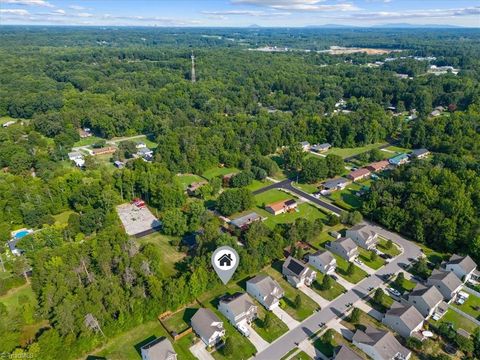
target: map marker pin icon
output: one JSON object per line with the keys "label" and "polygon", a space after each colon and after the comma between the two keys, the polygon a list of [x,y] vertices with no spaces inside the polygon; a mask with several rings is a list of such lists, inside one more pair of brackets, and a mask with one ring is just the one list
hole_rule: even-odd
{"label": "map marker pin icon", "polygon": [[232,248],[228,246],[222,246],[217,248],[212,255],[211,260],[212,265],[217,274],[223,283],[226,285],[227,283],[232,277],[235,271],[238,266],[240,258],[237,252]]}

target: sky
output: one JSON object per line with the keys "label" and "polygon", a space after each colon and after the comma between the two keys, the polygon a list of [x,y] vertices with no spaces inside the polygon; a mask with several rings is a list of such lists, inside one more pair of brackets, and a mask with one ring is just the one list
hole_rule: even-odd
{"label": "sky", "polygon": [[398,23],[406,23],[420,25],[438,24],[474,27],[480,27],[480,0],[300,0],[122,0],[0,0],[0,25],[18,24],[37,25],[161,26],[166,27],[180,26],[223,27],[241,27],[255,25],[270,27],[298,27],[331,24],[362,26],[368,26]]}

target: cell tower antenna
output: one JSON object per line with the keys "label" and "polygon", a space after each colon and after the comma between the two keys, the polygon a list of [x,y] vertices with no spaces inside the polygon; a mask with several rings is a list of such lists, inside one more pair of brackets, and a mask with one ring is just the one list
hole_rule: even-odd
{"label": "cell tower antenna", "polygon": [[191,82],[194,83],[196,82],[195,65],[195,57],[192,49],[191,60],[192,61],[191,68]]}

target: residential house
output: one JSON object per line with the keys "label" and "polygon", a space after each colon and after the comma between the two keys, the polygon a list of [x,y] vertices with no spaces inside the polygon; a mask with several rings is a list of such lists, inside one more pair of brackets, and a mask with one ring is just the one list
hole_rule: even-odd
{"label": "residential house", "polygon": [[257,317],[257,308],[250,296],[246,293],[238,293],[231,296],[226,296],[220,300],[218,309],[235,327],[247,337],[250,333],[248,327]]}
{"label": "residential house", "polygon": [[261,221],[262,217],[258,214],[254,212],[252,212],[238,218],[232,220],[231,223],[233,226],[243,230],[247,228],[250,224],[256,221]]}
{"label": "residential house", "polygon": [[147,145],[143,142],[137,142],[135,145],[136,149],[148,148],[147,147]]}
{"label": "residential house", "polygon": [[420,312],[412,305],[405,305],[398,302],[394,302],[391,307],[384,316],[382,322],[387,326],[402,336],[402,337],[407,338],[411,336],[415,333],[422,329],[424,322],[424,318]]}
{"label": "residential house", "polygon": [[316,272],[312,270],[302,262],[290,256],[283,262],[282,270],[282,274],[286,277],[287,281],[295,287],[298,288],[304,285],[310,286],[316,277]]}
{"label": "residential house", "polygon": [[352,182],[350,180],[341,177],[337,178],[336,178],[325,181],[321,186],[324,190],[331,191],[341,190],[345,189],[346,186]]}
{"label": "residential house", "polygon": [[316,144],[311,146],[310,149],[310,150],[315,152],[320,153],[328,151],[331,147],[332,145],[328,143],[324,143],[322,144]]}
{"label": "residential house", "polygon": [[117,161],[119,160],[115,161],[114,162],[114,166],[118,168],[119,169],[125,168],[124,167],[125,165],[126,164],[121,161]]}
{"label": "residential house", "polygon": [[302,141],[304,142],[300,142],[300,145],[303,151],[308,151],[310,148],[310,143],[306,141]]}
{"label": "residential house", "polygon": [[386,160],[381,160],[383,161],[374,162],[365,167],[372,172],[376,172],[384,170],[389,167],[389,162]]}
{"label": "residential house", "polygon": [[143,158],[149,158],[153,157],[153,150],[150,149],[145,147],[146,148],[142,148],[138,149],[137,154],[139,156]]}
{"label": "residential house", "polygon": [[411,154],[409,155],[413,158],[421,159],[427,157],[430,153],[427,149],[423,148],[419,149],[417,149],[413,150]]}
{"label": "residential house", "polygon": [[358,248],[355,242],[351,238],[345,237],[341,238],[331,242],[326,247],[331,251],[340,256],[348,261],[354,261],[359,254]]}
{"label": "residential house", "polygon": [[360,168],[351,172],[346,177],[353,181],[358,181],[369,177],[371,173],[370,172],[368,169],[364,168]]}
{"label": "residential house", "polygon": [[92,136],[93,135],[90,129],[91,128],[82,128],[84,129],[79,129],[78,131],[80,138],[87,138]]}
{"label": "residential house", "polygon": [[371,226],[367,225],[356,225],[346,231],[346,237],[350,238],[359,246],[365,249],[369,250],[375,247],[375,246],[378,241],[378,234],[373,230]]}
{"label": "residential house", "polygon": [[95,156],[100,155],[111,154],[115,153],[116,149],[115,147],[106,147],[102,148],[94,149],[92,151],[92,155]]}
{"label": "residential house", "polygon": [[363,360],[363,358],[361,357],[349,347],[345,345],[342,345],[336,352],[333,358],[335,360]]}
{"label": "residential house", "polygon": [[208,346],[213,346],[219,342],[225,335],[225,330],[223,326],[223,322],[219,318],[212,310],[205,308],[200,308],[193,316],[191,319],[191,325],[193,330],[202,341]]}
{"label": "residential house", "polygon": [[445,267],[447,271],[452,271],[458,278],[464,282],[466,282],[474,276],[477,265],[470,256],[461,256],[454,253],[446,264]]}
{"label": "residential house", "polygon": [[69,152],[68,155],[69,159],[74,162],[77,167],[81,167],[80,168],[84,166],[85,162],[83,155],[79,152]]}
{"label": "residential house", "polygon": [[200,182],[195,182],[188,185],[187,190],[188,195],[193,196],[194,196],[197,194],[197,190],[199,189],[208,183],[207,181],[198,181]]}
{"label": "residential house", "polygon": [[353,344],[363,351],[374,360],[408,360],[411,355],[411,351],[401,345],[391,332],[377,329],[367,325],[365,330],[357,330],[354,335],[352,340]]}
{"label": "residential house", "polygon": [[285,200],[277,201],[277,202],[266,205],[265,210],[273,214],[273,215],[277,215],[291,211],[297,208],[297,202],[293,199],[287,199],[289,200]]}
{"label": "residential house", "polygon": [[447,301],[455,297],[455,296],[461,289],[463,284],[459,278],[453,272],[436,269],[434,269],[431,276],[427,279],[427,285],[436,287],[442,295]]}
{"label": "residential house", "polygon": [[431,116],[436,117],[440,116],[442,112],[438,110],[433,110],[430,114]]}
{"label": "residential house", "polygon": [[230,181],[233,176],[237,174],[235,173],[230,173],[223,175],[222,180],[222,182],[224,187],[228,187],[230,185]]}
{"label": "residential house", "polygon": [[408,295],[408,303],[412,304],[422,315],[424,318],[428,318],[432,316],[435,312],[440,303],[443,301],[443,296],[435,286],[425,286],[421,284],[417,284],[415,288]]}
{"label": "residential house", "polygon": [[334,273],[336,269],[337,262],[335,258],[329,251],[324,250],[321,250],[309,255],[308,260],[309,264],[310,264],[316,268],[324,274],[330,275]]}
{"label": "residential house", "polygon": [[284,295],[284,291],[280,286],[277,281],[266,275],[258,275],[253,278],[247,281],[246,285],[247,291],[250,294],[262,304],[266,309],[271,310],[279,305],[279,301]]}
{"label": "residential house", "polygon": [[391,158],[388,160],[391,165],[398,166],[402,165],[409,162],[409,157],[407,154],[403,153],[400,154],[395,156]]}
{"label": "residential house", "polygon": [[141,352],[142,360],[177,360],[177,355],[170,341],[165,337],[160,337],[146,344],[141,347]]}

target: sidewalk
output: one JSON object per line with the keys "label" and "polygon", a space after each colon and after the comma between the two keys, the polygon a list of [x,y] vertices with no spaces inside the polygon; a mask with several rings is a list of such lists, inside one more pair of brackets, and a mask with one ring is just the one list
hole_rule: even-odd
{"label": "sidewalk", "polygon": [[362,300],[360,300],[354,304],[354,306],[365,312],[374,318],[379,321],[381,321],[384,315],[384,314],[374,309]]}
{"label": "sidewalk", "polygon": [[331,301],[326,300],[317,293],[312,289],[311,288],[306,286],[303,286],[298,289],[313,300],[322,308],[328,307]]}
{"label": "sidewalk", "polygon": [[280,320],[286,324],[289,329],[290,330],[296,327],[301,323],[290,316],[290,315],[278,306],[274,308],[273,307],[272,311]]}
{"label": "sidewalk", "polygon": [[255,347],[257,350],[259,352],[263,350],[269,346],[269,343],[262,338],[250,325],[247,325],[247,327],[250,332],[248,339]]}
{"label": "sidewalk", "polygon": [[343,278],[338,273],[334,275],[338,278],[338,280],[334,280],[338,283],[344,287],[347,291],[351,289],[356,285],[349,282]]}

